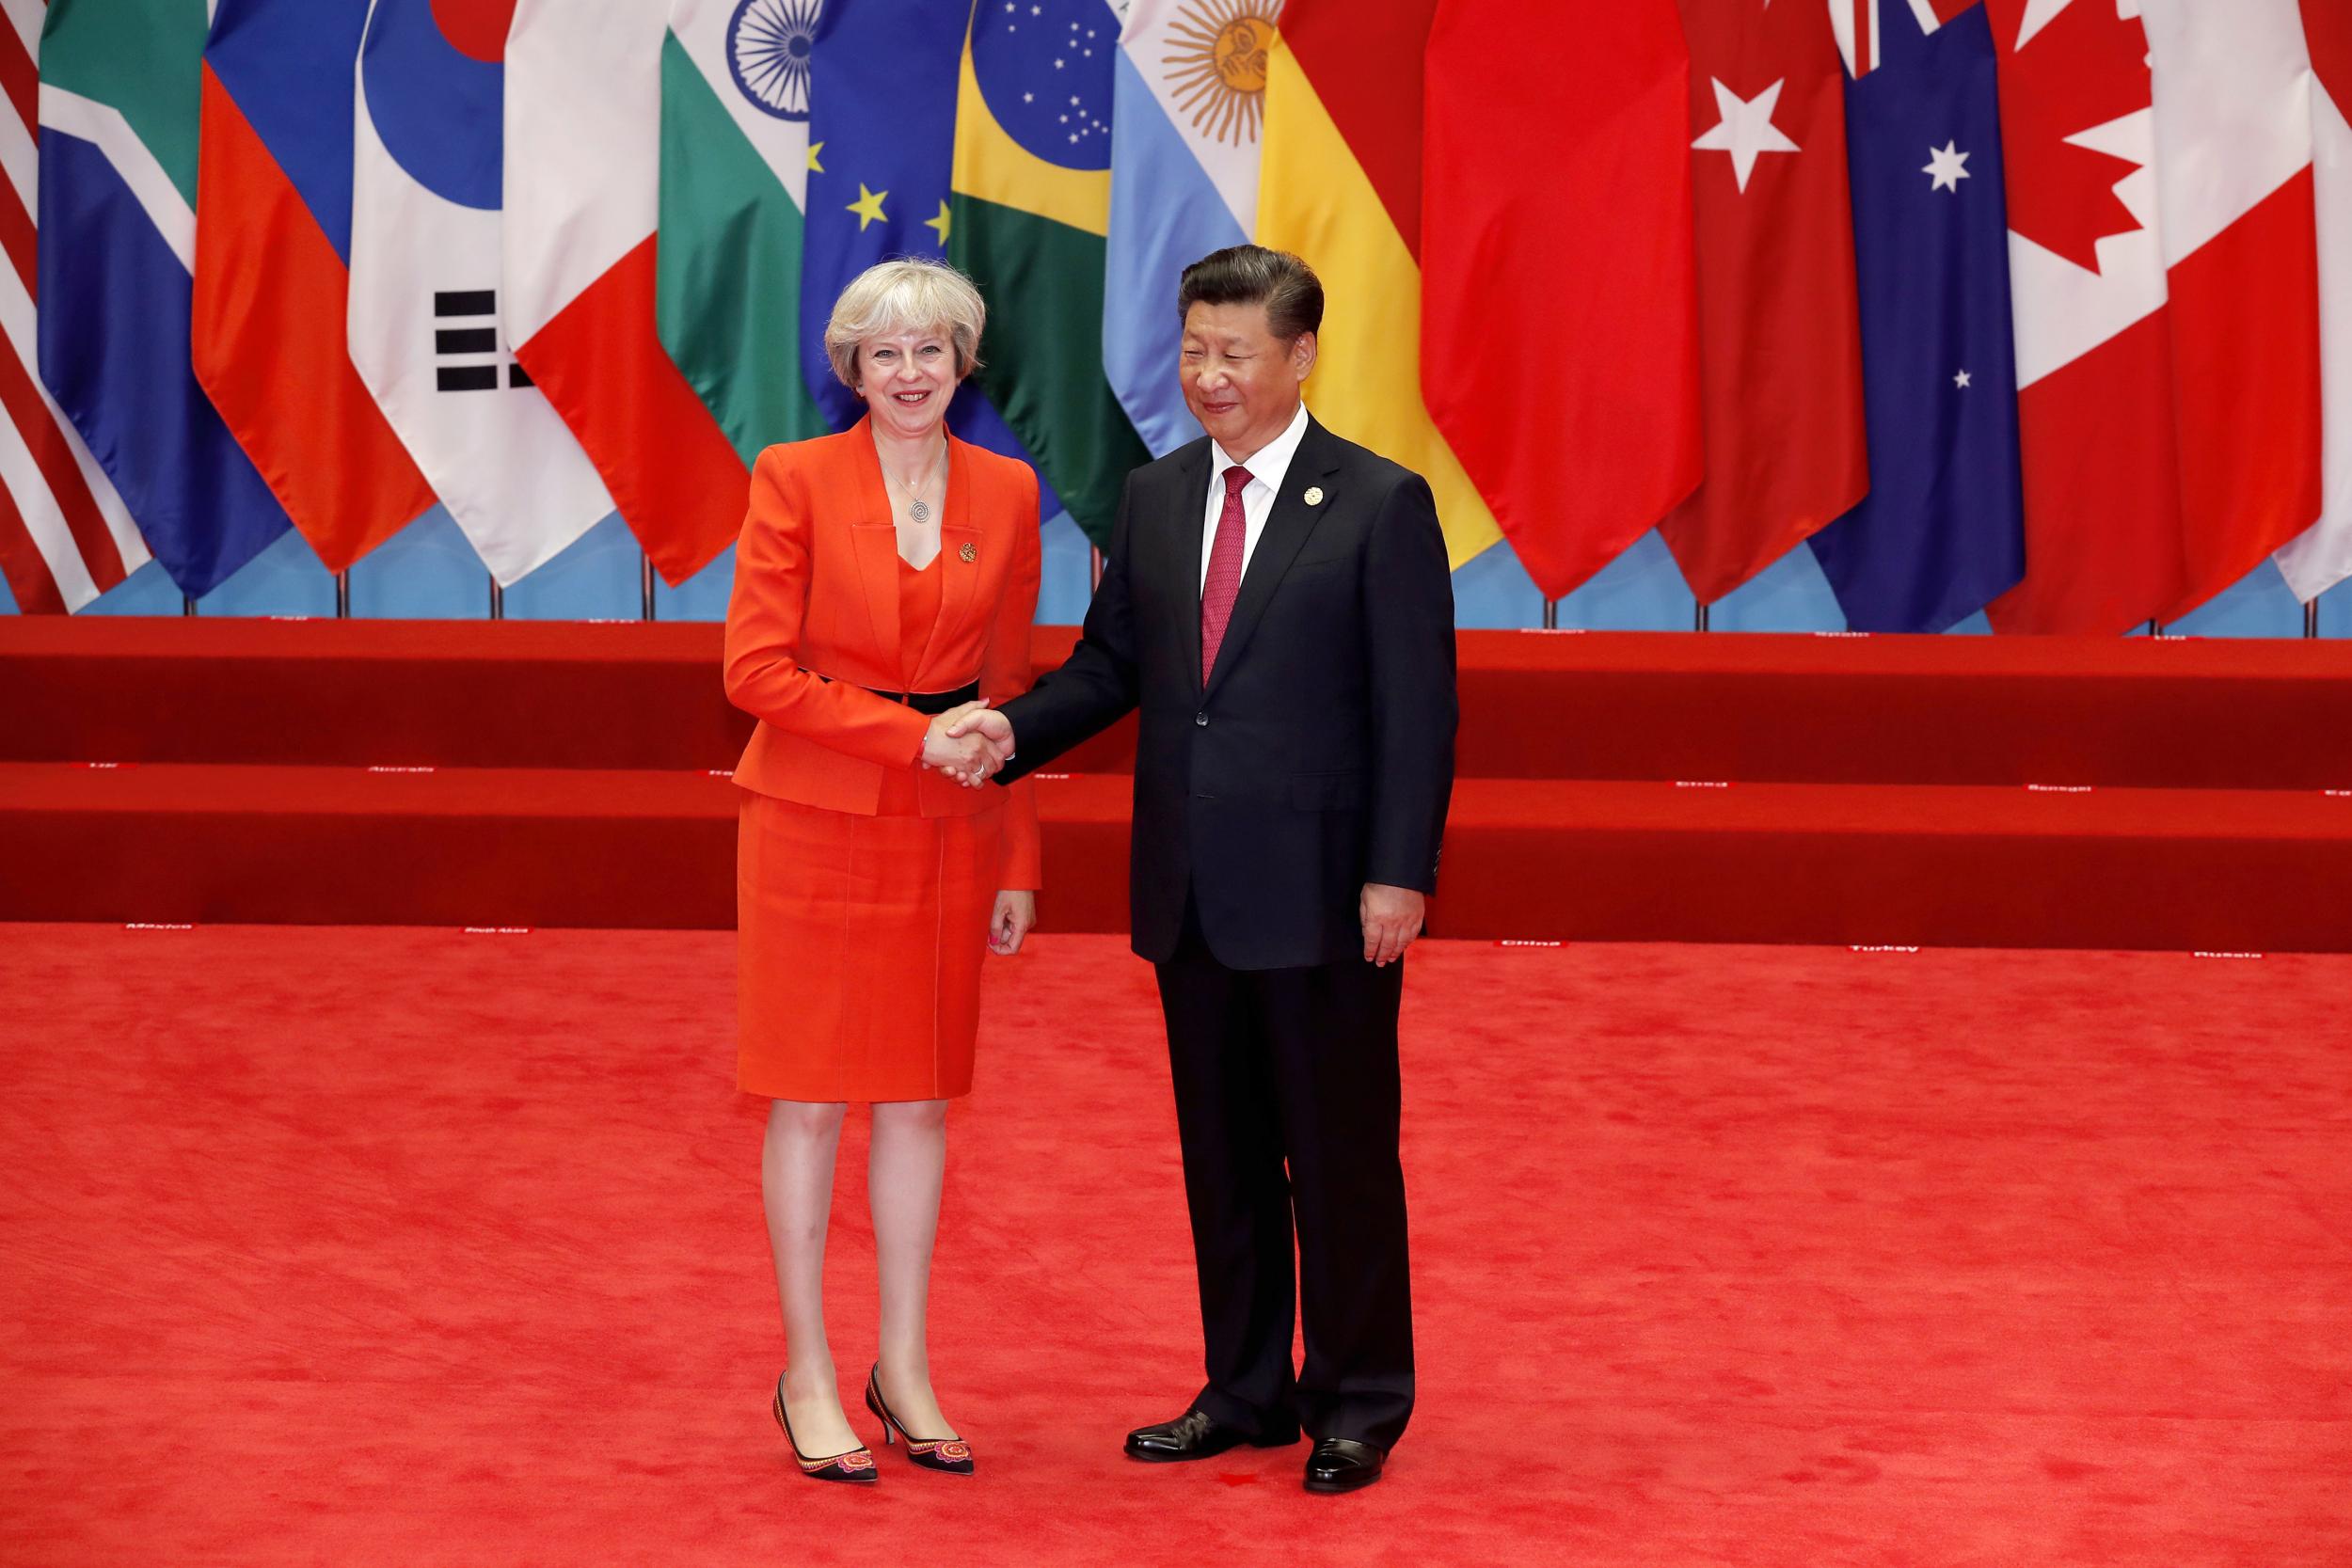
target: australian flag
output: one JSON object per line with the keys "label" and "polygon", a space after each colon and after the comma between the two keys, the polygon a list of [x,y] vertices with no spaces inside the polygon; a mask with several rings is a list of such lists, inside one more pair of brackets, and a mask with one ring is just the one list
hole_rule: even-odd
{"label": "australian flag", "polygon": [[1870,492],[1860,504],[1809,541],[1851,627],[1871,632],[1947,631],[2019,581],[2024,570],[2023,501],[1994,44],[1983,5],[1910,0],[1838,0],[1852,7],[1839,29],[1854,71],[1844,95],[1857,270]]}
{"label": "australian flag", "polygon": [[[961,14],[943,25],[940,0],[831,0],[823,7],[811,54],[811,167],[807,178],[801,301],[803,371],[809,388],[833,426],[847,429],[865,409],[833,373],[824,346],[824,331],[835,296],[859,273],[880,261],[903,257],[943,259],[949,230],[948,201],[964,30]],[[950,404],[949,426],[963,440],[1036,465],[973,380],[965,382]],[[1050,518],[1062,507],[1040,474],[1041,513]]]}

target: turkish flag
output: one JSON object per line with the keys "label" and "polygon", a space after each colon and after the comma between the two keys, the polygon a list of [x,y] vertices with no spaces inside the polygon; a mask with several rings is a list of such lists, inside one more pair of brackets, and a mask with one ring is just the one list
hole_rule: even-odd
{"label": "turkish flag", "polygon": [[1819,6],[1759,7],[1751,0],[1679,0],[1692,59],[1690,104],[1705,483],[1661,524],[1661,532],[1698,601],[1712,604],[1861,500],[1868,485],[1841,61],[1829,11]]}
{"label": "turkish flag", "polygon": [[2186,591],[2166,269],[2157,230],[2153,115],[2147,40],[2138,19],[2091,0],[1986,0],[1998,56],[2026,512],[2026,577],[1987,610],[1994,628],[2005,632],[2119,634],[2170,609]]}
{"label": "turkish flag", "polygon": [[1659,523],[1699,482],[1700,454],[1688,130],[1688,52],[1668,0],[1590,0],[1532,8],[1520,0],[1439,0],[1425,55],[1421,382],[1429,411],[1542,593],[1563,597]]}
{"label": "turkish flag", "polygon": [[2153,61],[2159,226],[2169,290],[2186,572],[2185,590],[2163,618],[2174,619],[2227,588],[2320,517],[2321,398],[2319,293],[2313,189],[2311,70],[2296,0],[2144,0],[2142,13]]}

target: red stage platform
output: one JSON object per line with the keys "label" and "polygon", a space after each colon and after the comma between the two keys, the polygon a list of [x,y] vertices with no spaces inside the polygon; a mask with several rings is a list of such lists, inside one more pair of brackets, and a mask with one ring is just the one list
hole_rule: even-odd
{"label": "red stage platform", "polygon": [[[2352,951],[2352,643],[2315,642],[1464,632],[1460,773],[1435,930],[1454,937]],[[715,626],[16,618],[0,628],[0,919],[723,927],[732,921],[732,764],[750,721],[724,703]],[[1060,764],[1040,790],[1048,831],[1044,922],[1065,932],[1123,929],[1128,732],[1122,726]],[[1072,633],[1040,628],[1040,667],[1059,661]]]}

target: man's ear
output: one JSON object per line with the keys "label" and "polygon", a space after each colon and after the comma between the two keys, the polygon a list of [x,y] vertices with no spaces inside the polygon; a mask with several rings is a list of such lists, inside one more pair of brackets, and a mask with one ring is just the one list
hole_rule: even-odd
{"label": "man's ear", "polygon": [[1291,351],[1291,358],[1299,380],[1303,381],[1311,373],[1317,359],[1319,346],[1316,333],[1311,330],[1301,333],[1294,341]]}

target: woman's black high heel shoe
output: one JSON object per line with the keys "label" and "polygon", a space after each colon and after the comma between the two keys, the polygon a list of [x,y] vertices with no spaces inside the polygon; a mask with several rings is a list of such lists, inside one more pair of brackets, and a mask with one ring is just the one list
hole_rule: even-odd
{"label": "woman's black high heel shoe", "polygon": [[802,1453],[792,1433],[785,1402],[783,1379],[780,1375],[772,1405],[772,1411],[803,1474],[817,1481],[856,1483],[872,1483],[878,1480],[878,1472],[870,1450],[863,1446],[831,1457],[813,1459]]}
{"label": "woman's black high heel shoe", "polygon": [[938,1472],[969,1476],[976,1472],[971,1446],[960,1439],[916,1440],[888,1409],[879,1388],[879,1363],[869,1373],[865,1403],[882,1424],[885,1446],[903,1438],[908,1458],[916,1465]]}

